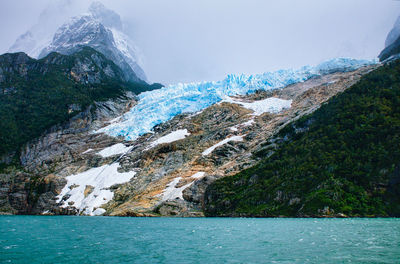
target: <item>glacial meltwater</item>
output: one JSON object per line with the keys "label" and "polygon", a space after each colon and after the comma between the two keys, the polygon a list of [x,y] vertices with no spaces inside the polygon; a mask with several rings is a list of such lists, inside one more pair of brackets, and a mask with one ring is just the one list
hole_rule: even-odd
{"label": "glacial meltwater", "polygon": [[400,263],[400,219],[279,219],[203,218],[127,218],[105,217],[43,216],[0,216],[0,263],[172,263]]}

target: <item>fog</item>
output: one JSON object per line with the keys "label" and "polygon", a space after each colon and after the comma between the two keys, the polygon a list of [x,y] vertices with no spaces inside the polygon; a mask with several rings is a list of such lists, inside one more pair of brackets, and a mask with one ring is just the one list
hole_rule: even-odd
{"label": "fog", "polygon": [[[153,0],[102,0],[105,5],[119,13],[124,21],[125,30],[131,35],[141,52],[143,59],[143,67],[150,81],[168,83],[214,80],[223,79],[228,73],[257,73],[284,68],[294,68],[309,64],[316,64],[324,60],[335,57],[375,58],[384,47],[384,41],[400,12],[400,2],[388,0],[274,0]],[[2,0],[0,4],[0,53],[5,53],[18,36],[36,24],[42,11],[47,8],[46,17],[50,18],[48,23],[49,29],[59,26],[67,17],[84,12],[91,1],[73,0]]]}

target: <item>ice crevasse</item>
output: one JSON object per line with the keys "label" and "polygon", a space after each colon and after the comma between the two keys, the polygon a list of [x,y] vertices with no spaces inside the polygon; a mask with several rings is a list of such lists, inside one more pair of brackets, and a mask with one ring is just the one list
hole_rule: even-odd
{"label": "ice crevasse", "polygon": [[297,70],[289,69],[253,75],[228,75],[223,81],[190,83],[172,85],[156,90],[146,92],[139,94],[139,103],[117,121],[95,132],[104,133],[113,136],[123,136],[128,140],[134,140],[140,136],[151,131],[154,126],[167,121],[179,114],[186,113],[193,113],[199,111],[228,98],[229,96],[249,94],[258,90],[270,90],[282,88],[292,84],[303,82],[311,78],[327,74],[338,72],[346,72],[353,71],[361,67],[376,64],[377,60],[359,60],[347,58],[337,58],[322,63],[316,66],[305,66]]}

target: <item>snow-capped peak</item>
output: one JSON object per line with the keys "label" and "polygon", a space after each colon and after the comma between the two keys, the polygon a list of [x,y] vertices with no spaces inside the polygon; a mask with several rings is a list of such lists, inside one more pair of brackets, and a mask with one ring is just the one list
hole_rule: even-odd
{"label": "snow-capped peak", "polygon": [[93,2],[85,14],[70,18],[59,27],[55,32],[51,31],[51,38],[42,32],[47,32],[44,25],[40,24],[36,28],[20,36],[16,42],[10,49],[11,52],[23,51],[36,58],[41,58],[54,51],[66,55],[74,53],[83,46],[88,46],[93,48],[101,53],[111,60],[121,68],[125,75],[125,79],[131,81],[147,81],[146,75],[139,64],[138,53],[137,49],[127,34],[123,32],[122,22],[120,16],[115,12],[106,8],[101,2]]}

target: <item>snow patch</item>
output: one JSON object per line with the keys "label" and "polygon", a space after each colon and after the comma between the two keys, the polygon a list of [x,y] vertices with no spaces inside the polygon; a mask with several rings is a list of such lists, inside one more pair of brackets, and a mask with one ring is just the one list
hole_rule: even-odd
{"label": "snow patch", "polygon": [[118,144],[113,145],[104,149],[97,153],[98,154],[102,156],[104,158],[120,154],[124,154],[131,150],[133,148],[131,147],[127,147],[123,144],[122,143],[118,143]]}
{"label": "snow patch", "polygon": [[106,211],[106,210],[102,208],[98,208],[94,211],[93,212],[93,216],[98,216],[103,215]]}
{"label": "snow patch", "polygon": [[170,133],[162,137],[161,137],[152,143],[151,144],[149,148],[149,149],[158,145],[167,143],[171,143],[185,138],[185,137],[190,135],[190,133],[186,130],[188,129],[184,129],[180,130],[177,130]]}
{"label": "snow patch", "polygon": [[85,151],[80,154],[86,154],[94,150],[90,148]]}
{"label": "snow patch", "polygon": [[193,183],[190,183],[178,188],[176,188],[176,186],[182,178],[183,177],[178,177],[176,178],[168,184],[162,193],[161,196],[162,201],[172,200],[177,199],[182,199],[183,201],[183,190],[190,186]]}
{"label": "snow patch", "polygon": [[202,155],[205,156],[209,155],[210,154],[217,148],[231,141],[234,141],[239,142],[243,141],[243,136],[233,136],[228,138],[227,138],[220,142],[214,145],[202,152]]}
{"label": "snow patch", "polygon": [[[119,165],[117,162],[112,164],[90,169],[84,172],[76,174],[66,177],[67,183],[57,197],[57,201],[58,203],[62,201],[63,197],[68,197],[63,203],[61,207],[65,208],[69,206],[72,206],[78,209],[80,213],[87,215],[95,215],[102,214],[106,211],[98,210],[100,206],[104,205],[112,199],[114,195],[108,188],[116,184],[121,184],[129,181],[133,177],[135,176],[136,172],[124,172],[122,173],[118,172]],[[85,195],[85,189],[86,191],[86,198]]]}
{"label": "snow patch", "polygon": [[197,179],[203,178],[205,174],[205,172],[198,172],[193,175],[190,177]]}
{"label": "snow patch", "polygon": [[235,132],[239,131],[238,130],[238,128],[252,126],[255,122],[253,118],[248,121],[237,125],[236,125],[232,127],[230,127],[231,130]]}
{"label": "snow patch", "polygon": [[[228,103],[238,104],[244,107],[245,108],[253,111],[252,115],[255,116],[259,116],[267,112],[272,113],[278,113],[285,109],[291,108],[292,100],[286,100],[273,97],[271,97],[266,99],[252,102],[251,103],[236,101],[230,98],[229,99],[225,99],[224,102],[230,102]],[[249,123],[250,126],[253,123]]]}
{"label": "snow patch", "polygon": [[[170,200],[179,199],[183,200],[183,191],[187,188],[191,186],[195,181],[189,183],[181,187],[176,188],[176,186],[180,181],[183,177],[177,177],[169,183],[163,191],[159,196],[161,196],[161,200],[164,201]],[[206,172],[198,172],[191,176],[191,178],[198,179],[204,177],[205,173]]]}
{"label": "snow patch", "polygon": [[241,127],[244,127],[251,126],[255,123],[254,119],[252,119],[248,121],[238,125]]}

